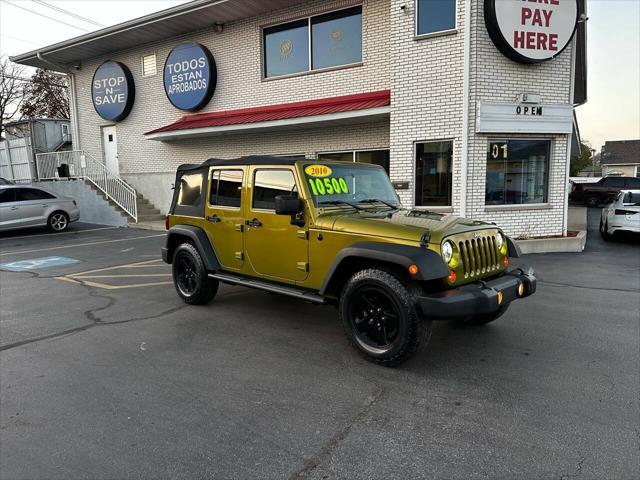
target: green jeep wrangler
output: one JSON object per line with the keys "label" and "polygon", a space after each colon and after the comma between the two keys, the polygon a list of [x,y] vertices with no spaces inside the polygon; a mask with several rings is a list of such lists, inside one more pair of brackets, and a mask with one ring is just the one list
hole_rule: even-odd
{"label": "green jeep wrangler", "polygon": [[254,156],[231,160],[209,160],[199,165],[183,165],[178,168],[172,204],[167,220],[168,237],[162,252],[163,261],[172,264],[174,283],[179,296],[188,304],[206,304],[215,297],[220,282],[256,288],[316,303],[336,305],[348,338],[367,359],[388,366],[398,365],[429,341],[432,320],[457,319],[469,324],[483,325],[503,315],[513,300],[531,295],[537,288],[533,270],[518,268],[508,272],[509,257],[519,257],[519,247],[494,224],[430,212],[403,208],[384,169],[376,165],[341,162],[319,162],[302,158]]}

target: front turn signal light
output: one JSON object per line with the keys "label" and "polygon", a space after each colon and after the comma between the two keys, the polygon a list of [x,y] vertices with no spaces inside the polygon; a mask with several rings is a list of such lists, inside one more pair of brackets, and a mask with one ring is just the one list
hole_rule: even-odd
{"label": "front turn signal light", "polygon": [[521,297],[524,295],[525,289],[524,283],[521,282],[518,286],[517,293],[519,294],[517,295]]}
{"label": "front turn signal light", "polygon": [[503,259],[503,266],[506,268],[509,264],[509,260],[507,256],[506,255]]}
{"label": "front turn signal light", "polygon": [[419,271],[418,265],[412,264],[408,266],[408,271],[412,276],[417,274]]}
{"label": "front turn signal light", "polygon": [[448,278],[448,282],[452,284],[456,281],[456,275],[455,271],[451,270],[449,275]]}
{"label": "front turn signal light", "polygon": [[497,298],[499,306],[500,305],[502,304],[503,299],[503,295],[502,291],[498,291]]}

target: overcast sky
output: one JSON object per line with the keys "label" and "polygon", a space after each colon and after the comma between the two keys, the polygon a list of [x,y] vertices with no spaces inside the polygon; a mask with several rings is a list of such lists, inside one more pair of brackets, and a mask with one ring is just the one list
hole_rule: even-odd
{"label": "overcast sky", "polygon": [[[587,0],[588,10],[588,103],[577,110],[582,138],[591,142],[592,146],[598,150],[605,140],[640,139],[640,0]],[[36,0],[0,0],[0,55],[13,55],[25,52],[98,29],[97,25],[79,19],[46,6]],[[186,2],[188,0],[46,0],[47,3],[106,26],[114,24]]]}

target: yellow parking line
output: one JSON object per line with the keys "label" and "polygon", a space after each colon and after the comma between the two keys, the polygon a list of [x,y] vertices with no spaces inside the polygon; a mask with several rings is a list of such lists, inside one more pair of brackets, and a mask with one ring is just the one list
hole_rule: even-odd
{"label": "yellow parking line", "polygon": [[83,281],[82,284],[89,286],[110,290],[126,289],[131,288],[136,288],[153,286],[168,285],[173,285],[173,282],[158,282],[138,284],[126,285],[117,286],[111,285],[95,282],[87,281]]}
{"label": "yellow parking line", "polygon": [[155,262],[161,262],[161,259],[155,259],[151,260],[126,264],[118,265],[97,269],[74,273],[68,276],[74,277],[80,275],[86,275],[86,274],[120,269],[121,268],[137,268],[151,266],[156,267],[156,265],[149,265]]}
{"label": "yellow parking line", "polygon": [[80,275],[76,274],[70,276],[75,279],[104,278],[120,278],[143,277],[162,277],[171,276],[171,273],[165,273],[161,274],[134,274],[126,275],[128,274],[114,275]]}
{"label": "yellow parking line", "polygon": [[101,268],[75,273],[60,277],[55,277],[56,279],[98,288],[110,290],[114,290],[165,285],[171,285],[174,283],[166,281],[160,282],[139,283],[124,285],[112,285],[88,280],[91,279],[104,279],[154,277],[170,277],[171,273],[130,274],[106,274],[90,275],[94,273],[105,272],[127,268],[137,268],[160,267],[159,263],[161,259],[150,260]]}

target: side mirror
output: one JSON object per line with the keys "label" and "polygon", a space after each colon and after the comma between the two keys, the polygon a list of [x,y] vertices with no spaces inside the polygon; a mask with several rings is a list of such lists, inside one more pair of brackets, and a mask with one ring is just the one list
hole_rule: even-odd
{"label": "side mirror", "polygon": [[300,199],[297,195],[279,195],[275,197],[275,213],[279,215],[296,215],[302,211],[302,207]]}
{"label": "side mirror", "polygon": [[279,195],[275,197],[275,213],[279,215],[291,215],[291,224],[300,226],[304,226],[304,220],[302,216],[303,209],[302,202],[297,195]]}

